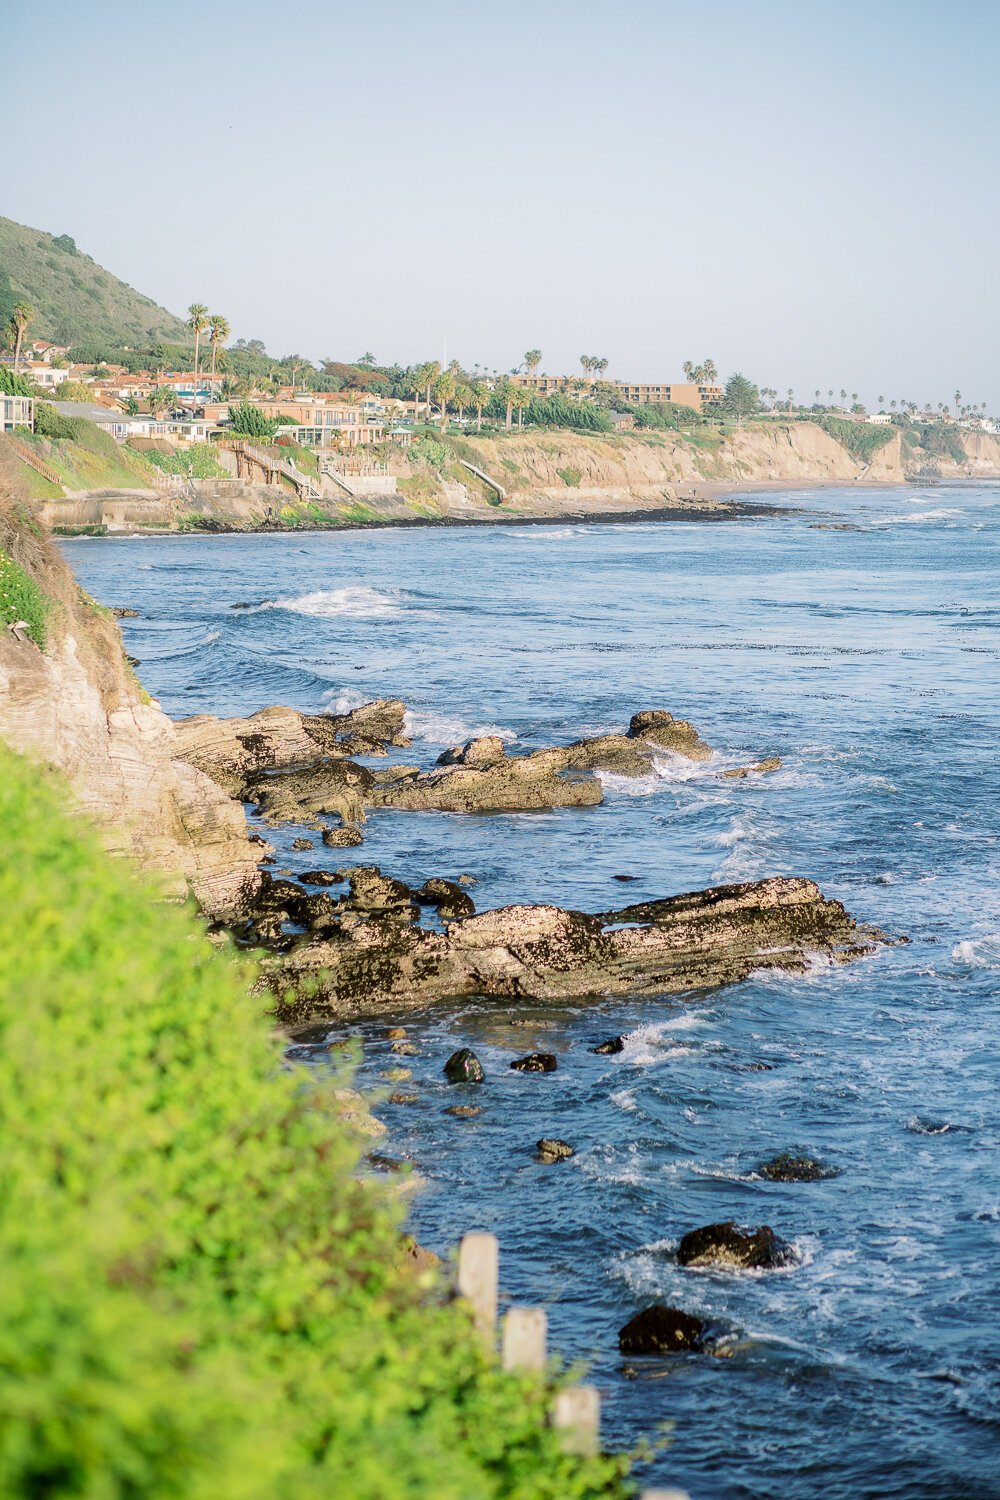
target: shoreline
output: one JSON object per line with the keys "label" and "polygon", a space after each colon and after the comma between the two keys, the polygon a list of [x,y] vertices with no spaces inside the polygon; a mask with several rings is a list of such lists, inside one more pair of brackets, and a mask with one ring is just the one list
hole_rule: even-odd
{"label": "shoreline", "polygon": [[[639,524],[645,522],[718,522],[777,518],[807,513],[794,505],[740,498],[747,494],[781,494],[799,491],[867,489],[902,490],[926,482],[948,487],[953,481],[891,480],[785,480],[748,480],[736,486],[729,481],[704,481],[691,485],[691,493],[666,504],[632,509],[593,510],[567,510],[552,514],[504,513],[498,510],[480,517],[458,516],[387,517],[364,521],[346,520],[323,525],[299,525],[268,522],[247,526],[216,523],[179,530],[168,530],[155,527],[122,527],[100,533],[86,527],[52,530],[57,541],[149,538],[169,540],[223,536],[281,536],[406,529],[480,529],[507,525],[522,526]],[[986,481],[965,478],[954,483],[978,484]]]}

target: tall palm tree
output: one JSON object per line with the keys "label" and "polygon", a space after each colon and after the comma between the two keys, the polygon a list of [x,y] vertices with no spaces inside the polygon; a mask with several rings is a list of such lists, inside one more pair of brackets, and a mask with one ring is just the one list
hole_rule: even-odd
{"label": "tall palm tree", "polygon": [[35,318],[35,310],[29,303],[18,301],[11,310],[9,321],[9,326],[15,341],[14,358],[14,374],[18,374],[21,350],[24,335],[30,323]]}
{"label": "tall palm tree", "polygon": [[840,392],[841,404],[845,403],[847,398],[847,394],[846,390],[842,388]]}
{"label": "tall palm tree", "polygon": [[793,388],[788,388],[787,393],[787,411],[789,415],[792,413],[794,394]]}
{"label": "tall palm tree", "polygon": [[506,407],[505,430],[509,433],[512,428],[512,414],[516,399],[518,388],[506,378],[498,388],[497,392]]}
{"label": "tall palm tree", "polygon": [[832,404],[834,393],[833,389],[828,389],[828,401]]}
{"label": "tall palm tree", "polygon": [[457,388],[457,382],[453,373],[450,369],[439,375],[434,384],[434,393],[438,401],[440,409],[442,431],[447,427],[448,419],[448,403],[454,399]]}
{"label": "tall palm tree", "polygon": [[530,392],[525,388],[518,386],[513,390],[513,406],[518,412],[518,430],[523,432],[523,416],[532,399]]}
{"label": "tall palm tree", "polygon": [[527,374],[533,376],[541,362],[542,357],[542,353],[538,348],[528,350],[523,357],[523,361]]}
{"label": "tall palm tree", "polygon": [[441,364],[436,361],[430,361],[423,366],[424,381],[426,394],[426,400],[428,419],[430,415],[431,397],[432,387],[441,375]]}
{"label": "tall palm tree", "polygon": [[205,332],[209,325],[208,320],[208,309],[205,304],[190,304],[188,311],[187,327],[194,333],[194,395],[197,396],[197,381],[199,365],[199,355],[201,334]]}
{"label": "tall palm tree", "polygon": [[471,404],[472,398],[471,387],[465,382],[459,380],[453,398],[454,403],[457,409],[459,423],[462,423],[465,407]]}
{"label": "tall palm tree", "polygon": [[217,368],[217,359],[219,347],[229,336],[231,331],[229,323],[224,316],[212,313],[209,317],[209,334],[212,351],[211,373],[214,380]]}
{"label": "tall palm tree", "polygon": [[954,396],[954,402],[957,413],[958,411],[961,400],[961,391],[956,389]]}
{"label": "tall palm tree", "polygon": [[704,384],[713,384],[717,381],[718,375],[717,368],[713,360],[709,359],[703,363]]}
{"label": "tall palm tree", "polygon": [[584,371],[585,378],[590,378],[595,362],[593,357],[588,355],[580,356],[580,363]]}
{"label": "tall palm tree", "polygon": [[475,406],[477,417],[476,427],[477,433],[481,431],[482,415],[483,408],[490,399],[491,391],[483,382],[478,380],[473,382],[470,388],[470,402]]}
{"label": "tall palm tree", "polygon": [[818,405],[821,399],[821,390],[817,387],[814,392],[815,399]]}
{"label": "tall palm tree", "polygon": [[686,378],[687,383],[693,383],[694,369],[693,361],[687,360],[683,362],[682,370]]}
{"label": "tall palm tree", "polygon": [[877,399],[880,410],[884,406],[885,402],[885,398],[884,395],[879,395]]}

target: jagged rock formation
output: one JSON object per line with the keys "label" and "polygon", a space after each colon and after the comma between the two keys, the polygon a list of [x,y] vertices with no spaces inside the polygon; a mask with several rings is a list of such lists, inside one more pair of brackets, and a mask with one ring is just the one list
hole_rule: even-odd
{"label": "jagged rock formation", "polygon": [[98,824],[109,848],[131,855],[162,875],[168,893],[183,896],[190,887],[207,912],[229,914],[254,895],[262,850],[248,841],[244,810],[197,768],[179,758],[174,725],[143,692],[127,666],[116,621],[78,588],[68,567],[5,482],[7,470],[0,463],[0,546],[41,589],[48,603],[46,650],[0,627],[0,736],[11,748],[64,774],[82,810]]}
{"label": "jagged rock formation", "polygon": [[380,700],[339,716],[306,716],[284,707],[267,708],[247,719],[220,720],[207,715],[180,721],[177,726],[182,755],[231,793],[255,804],[269,823],[293,822],[320,829],[324,815],[337,816],[348,830],[364,821],[365,808],[467,812],[506,812],[595,805],[603,800],[603,791],[593,772],[604,771],[634,777],[650,773],[658,750],[702,762],[713,753],[691,724],[659,709],[634,713],[626,734],[599,736],[522,755],[509,755],[500,737],[482,737],[444,752],[430,771],[406,764],[374,772],[349,760],[350,755],[385,754],[387,746],[408,746],[403,730],[405,707],[400,700]]}
{"label": "jagged rock formation", "polygon": [[[840,963],[874,950],[883,934],[856,924],[839,902],[826,899],[812,881],[782,877],[746,884],[723,886],[591,915],[550,906],[512,906],[454,920],[441,933],[420,927],[409,888],[369,867],[344,872],[350,892],[336,900],[324,893],[310,897],[289,881],[272,884],[266,914],[273,926],[248,923],[244,941],[268,939],[279,952],[265,962],[265,983],[273,989],[278,1015],[296,1023],[315,1015],[344,1017],[369,1011],[421,1004],[441,997],[482,994],[513,999],[561,1000],[589,995],[658,995],[737,981],[759,967],[801,972],[816,953]],[[277,911],[302,930],[296,935],[273,921]]]}

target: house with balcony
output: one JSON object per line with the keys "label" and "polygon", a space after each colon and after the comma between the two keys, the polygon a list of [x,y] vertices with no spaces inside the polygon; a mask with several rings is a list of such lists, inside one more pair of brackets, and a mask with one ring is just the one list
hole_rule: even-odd
{"label": "house with balcony", "polygon": [[0,432],[11,433],[21,430],[34,431],[34,399],[29,397],[11,396],[0,393]]}
{"label": "house with balcony", "polygon": [[291,434],[301,445],[320,448],[350,448],[369,445],[382,441],[386,424],[381,416],[377,416],[360,401],[340,402],[327,397],[307,398],[298,397],[293,400],[260,403],[260,408],[267,417],[295,428]]}

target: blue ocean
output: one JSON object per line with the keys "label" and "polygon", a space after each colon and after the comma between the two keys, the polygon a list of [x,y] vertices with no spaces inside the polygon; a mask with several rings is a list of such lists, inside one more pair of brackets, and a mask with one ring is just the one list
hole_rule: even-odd
{"label": "blue ocean", "polygon": [[[406,1194],[413,1234],[442,1253],[471,1228],[498,1234],[504,1299],[546,1306],[555,1351],[586,1366],[603,1395],[603,1442],[611,1449],[670,1439],[640,1471],[644,1483],[678,1484],[696,1500],[953,1500],[1000,1495],[1000,487],[940,485],[799,491],[757,497],[785,508],[780,516],[709,522],[520,525],[180,538],[86,539],[63,544],[80,582],[102,602],[139,610],[122,628],[142,682],[170,714],[246,714],[271,703],[338,711],[376,697],[403,697],[413,746],[397,758],[429,767],[444,748],[481,733],[503,734],[513,752],[623,728],[635,710],[661,707],[692,721],[716,752],[706,764],[664,759],[639,782],[607,776],[601,807],[505,816],[372,813],[362,849],[291,853],[292,827],[273,836],[280,868],[336,868],[348,854],[411,882],[470,874],[477,908],[540,900],[587,911],[775,873],[810,876],[861,920],[910,940],[843,968],[817,962],[804,976],[763,973],[724,990],[636,1002],[593,1000],[556,1007],[461,1001],[350,1027],[364,1041],[360,1078],[390,1129],[377,1148],[411,1161],[421,1184]],[[796,1249],[795,1265],[769,1274],[683,1270],[672,1254],[685,1231],[723,1219],[771,1226]],[[653,1300],[701,1313],[719,1330],[713,1353],[649,1361],[618,1354],[617,1329]],[[456,1047],[472,1046],[487,1072],[471,1120],[443,1113],[460,1095],[441,1072]],[[768,1182],[757,1167],[781,1150],[816,1155],[837,1174],[817,1182]],[[405,1061],[417,1103],[389,1104],[383,1071]],[[718,771],[773,754],[783,762],[773,775],[720,781]],[[508,1062],[533,1049],[557,1054],[556,1073],[516,1074]],[[562,1137],[577,1154],[556,1166],[534,1160],[539,1136]],[[404,1024],[420,1055],[391,1057],[385,1030]],[[588,1050],[617,1034],[626,1040],[617,1056]]]}

